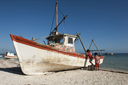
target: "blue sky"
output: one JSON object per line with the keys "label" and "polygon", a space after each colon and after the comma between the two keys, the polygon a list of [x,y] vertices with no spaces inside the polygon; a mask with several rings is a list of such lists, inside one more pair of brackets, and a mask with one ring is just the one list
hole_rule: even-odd
{"label": "blue sky", "polygon": [[[76,35],[76,31],[77,32],[81,33],[81,38],[84,44],[86,49],[88,49],[93,38],[95,43],[99,49],[105,49],[105,52],[122,53],[128,53],[128,33],[127,35],[128,29],[128,1],[126,0],[58,0],[58,4],[59,8],[63,13],[64,15],[68,15],[66,19],[65,20],[64,33]],[[52,22],[55,9],[55,6],[56,0],[0,0],[0,53],[6,51],[7,48],[9,50],[7,51],[15,52],[14,47],[11,39],[9,34],[13,34],[19,36],[19,35],[25,38],[30,39],[33,37],[38,38],[46,36],[48,36],[51,29]],[[76,52],[83,53],[84,51],[82,47],[80,42],[78,40],[78,44],[77,42],[75,43],[76,47]],[[59,27],[59,32],[63,33],[63,22]],[[59,13],[59,21],[58,19],[59,23],[63,17],[63,14],[62,16],[60,11]],[[94,45],[93,44],[91,50],[96,49]],[[40,40],[41,44],[42,43],[44,41]],[[55,26],[55,22],[53,27],[54,28]]]}

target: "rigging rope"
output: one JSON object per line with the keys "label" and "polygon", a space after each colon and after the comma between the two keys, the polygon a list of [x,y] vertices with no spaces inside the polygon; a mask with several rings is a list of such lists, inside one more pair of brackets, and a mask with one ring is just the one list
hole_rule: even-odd
{"label": "rigging rope", "polygon": [[[63,33],[64,35],[64,30],[65,20],[63,22]],[[60,10],[60,12],[63,16],[64,18],[64,15],[60,9],[59,8],[58,6],[59,12]]]}
{"label": "rigging rope", "polygon": [[64,30],[65,20],[63,22],[63,33],[64,35]]}
{"label": "rigging rope", "polygon": [[[54,21],[55,13],[56,13],[56,9],[55,9],[53,19],[51,29],[50,34],[52,31]],[[56,6],[54,7],[56,8]]]}
{"label": "rigging rope", "polygon": [[59,8],[58,6],[58,8],[59,10],[63,16],[64,16],[64,15]]}

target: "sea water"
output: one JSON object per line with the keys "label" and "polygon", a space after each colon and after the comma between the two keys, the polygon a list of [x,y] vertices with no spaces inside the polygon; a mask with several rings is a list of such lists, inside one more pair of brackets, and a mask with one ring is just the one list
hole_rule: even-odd
{"label": "sea water", "polygon": [[0,54],[0,58],[3,59],[5,59],[2,54]]}
{"label": "sea water", "polygon": [[101,68],[114,70],[127,71],[128,71],[128,53],[115,53],[112,55],[105,55],[104,61],[103,62],[100,66]]}

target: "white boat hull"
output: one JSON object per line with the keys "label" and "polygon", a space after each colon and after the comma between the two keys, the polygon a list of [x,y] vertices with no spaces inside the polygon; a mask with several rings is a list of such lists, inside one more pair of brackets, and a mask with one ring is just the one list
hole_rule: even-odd
{"label": "white boat hull", "polygon": [[[74,56],[76,55],[72,53],[68,53],[55,50],[50,50],[47,48],[48,49],[43,48],[43,49],[38,46],[36,48],[36,44],[35,46],[29,45],[28,44],[24,42],[25,43],[15,40],[12,38],[13,42],[17,55],[18,56],[21,68],[24,74],[29,74],[27,75],[36,74],[43,74],[44,72],[48,72],[64,70],[77,68],[84,67],[85,62],[85,58],[81,57],[81,54]],[[86,66],[91,65],[89,62],[89,59],[87,59]],[[103,58],[101,58],[100,61],[100,63],[103,63]],[[92,63],[95,64],[95,60],[93,60]],[[33,42],[32,40],[31,42]]]}

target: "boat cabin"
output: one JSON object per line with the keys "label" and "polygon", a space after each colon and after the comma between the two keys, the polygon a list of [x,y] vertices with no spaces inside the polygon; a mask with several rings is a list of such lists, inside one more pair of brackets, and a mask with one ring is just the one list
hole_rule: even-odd
{"label": "boat cabin", "polygon": [[14,53],[6,52],[6,56],[14,56]]}
{"label": "boat cabin", "polygon": [[77,36],[76,35],[64,34],[60,34],[56,35],[50,35],[50,36],[46,38],[48,42],[48,46],[49,45],[56,48],[61,51],[70,52],[75,52],[75,49],[74,42]]}

